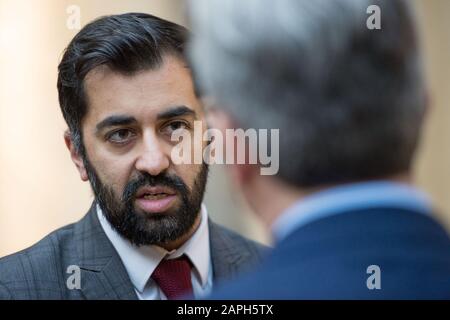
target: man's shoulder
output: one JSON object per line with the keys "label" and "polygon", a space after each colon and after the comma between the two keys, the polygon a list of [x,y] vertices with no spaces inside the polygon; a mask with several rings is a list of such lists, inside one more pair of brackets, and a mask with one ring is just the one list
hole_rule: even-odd
{"label": "man's shoulder", "polygon": [[216,279],[222,279],[233,278],[239,274],[255,267],[263,261],[269,248],[261,244],[247,238],[223,226],[211,222],[209,223],[211,251],[213,266]]}
{"label": "man's shoulder", "polygon": [[[376,208],[372,210],[358,211],[328,217],[300,227],[279,242],[261,266],[251,273],[245,274],[218,290],[211,298],[216,299],[376,299],[382,298],[393,299],[410,299],[449,298],[450,244],[450,239],[444,229],[431,216],[397,209]],[[384,281],[383,290],[368,290],[366,285],[371,273],[367,271],[370,265],[378,266],[381,277]],[[410,239],[421,239],[414,242]]]}
{"label": "man's shoulder", "polygon": [[76,260],[76,247],[74,239],[74,229],[76,224],[70,224],[52,232],[30,247],[2,258],[0,258],[0,299],[18,298],[33,299],[33,294],[39,291],[49,291],[59,287],[65,282],[65,273],[68,265]]}
{"label": "man's shoulder", "polygon": [[73,242],[73,233],[75,224],[73,223],[55,230],[30,247],[4,257],[0,258],[0,280],[9,272],[19,273],[20,270],[15,270],[17,266],[25,267],[32,262],[34,266],[39,265],[47,266],[52,263],[52,260],[62,257],[62,253],[69,252],[74,249]]}
{"label": "man's shoulder", "polygon": [[235,246],[245,250],[251,254],[260,256],[265,254],[269,249],[269,247],[265,245],[250,239],[222,225],[218,224],[214,222],[209,222],[211,235],[210,236],[212,241],[221,241]]}

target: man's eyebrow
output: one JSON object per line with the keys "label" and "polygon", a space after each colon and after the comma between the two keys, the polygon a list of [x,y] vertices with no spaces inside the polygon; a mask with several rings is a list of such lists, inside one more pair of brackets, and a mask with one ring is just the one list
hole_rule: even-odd
{"label": "man's eyebrow", "polygon": [[168,119],[176,117],[178,117],[186,115],[193,115],[196,119],[196,112],[193,110],[185,106],[178,106],[162,112],[157,115],[157,119],[160,120]]}
{"label": "man's eyebrow", "polygon": [[106,118],[97,124],[96,127],[97,132],[107,127],[124,125],[128,125],[136,123],[137,121],[134,117],[130,116],[122,115],[113,115]]}

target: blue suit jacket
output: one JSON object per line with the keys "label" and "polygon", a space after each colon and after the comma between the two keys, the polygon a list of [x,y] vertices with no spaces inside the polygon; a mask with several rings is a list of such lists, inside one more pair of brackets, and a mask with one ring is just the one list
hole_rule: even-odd
{"label": "blue suit jacket", "polygon": [[[352,211],[323,218],[300,227],[280,242],[266,260],[257,270],[242,277],[237,281],[216,292],[211,299],[450,299],[450,240],[445,230],[429,216],[412,211],[381,207],[376,209]],[[367,272],[367,268],[372,265],[380,266],[381,289],[368,290],[367,281],[371,274]]]}

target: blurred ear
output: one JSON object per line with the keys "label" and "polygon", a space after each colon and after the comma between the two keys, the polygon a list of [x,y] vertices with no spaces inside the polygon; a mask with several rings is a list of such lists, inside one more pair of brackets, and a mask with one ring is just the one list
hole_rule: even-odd
{"label": "blurred ear", "polygon": [[216,107],[211,107],[207,109],[206,119],[207,119],[208,126],[212,128],[219,129],[225,137],[226,128],[227,129],[233,129],[231,118],[229,117],[227,113]]}
{"label": "blurred ear", "polygon": [[237,164],[237,137],[233,136],[234,141],[227,141],[226,129],[231,129],[233,130],[239,128],[239,126],[228,113],[217,107],[207,109],[207,120],[209,128],[218,129],[222,134],[223,140],[225,145],[223,150],[225,160],[226,158],[226,145],[231,142],[234,146],[234,164],[227,165],[228,171],[234,183],[241,187],[247,185],[252,182],[255,175],[259,175],[259,166],[255,164]]}
{"label": "blurred ear", "polygon": [[84,181],[88,181],[88,177],[86,169],[83,160],[72,141],[70,131],[65,131],[64,136],[65,143],[70,153],[71,157],[72,160],[79,172],[81,180]]}
{"label": "blurred ear", "polygon": [[428,89],[425,94],[425,107],[423,116],[426,121],[429,116],[429,114],[433,111],[434,107],[433,108],[434,103],[429,89]]}

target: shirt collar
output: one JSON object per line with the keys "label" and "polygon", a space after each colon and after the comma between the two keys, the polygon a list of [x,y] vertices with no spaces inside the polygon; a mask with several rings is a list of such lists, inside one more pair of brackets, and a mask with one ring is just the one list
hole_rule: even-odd
{"label": "shirt collar", "polygon": [[163,258],[171,259],[176,258],[184,254],[189,258],[194,267],[193,272],[203,287],[207,284],[210,266],[210,253],[209,240],[208,217],[206,206],[202,203],[201,210],[201,221],[199,226],[190,239],[183,244],[180,248],[169,252],[163,248],[153,245],[137,247],[114,230],[104,215],[98,203],[96,207],[98,217],[101,225],[104,231],[119,255],[129,275],[131,281],[137,290],[142,293],[151,275]]}
{"label": "shirt collar", "polygon": [[426,214],[431,211],[431,202],[426,194],[408,184],[385,181],[373,181],[371,182],[366,182],[347,184],[327,189],[313,194],[298,201],[284,212],[275,222],[272,227],[272,232],[276,240],[280,241],[295,230],[304,225],[322,218],[341,213],[356,210],[384,207],[404,209]]}

